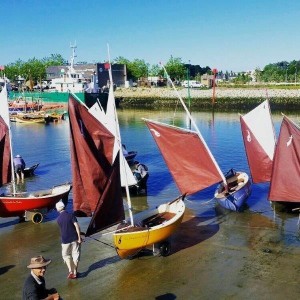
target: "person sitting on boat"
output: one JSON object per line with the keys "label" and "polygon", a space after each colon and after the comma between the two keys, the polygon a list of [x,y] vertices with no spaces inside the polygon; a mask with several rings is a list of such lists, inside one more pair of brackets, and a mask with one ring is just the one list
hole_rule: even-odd
{"label": "person sitting on boat", "polygon": [[17,178],[17,183],[21,182],[20,181],[20,175],[21,177],[22,182],[24,182],[24,170],[26,165],[25,162],[21,156],[22,155],[18,155],[20,154],[16,155],[14,159],[13,158],[14,168]]}
{"label": "person sitting on boat", "polygon": [[134,162],[134,167],[133,174],[137,180],[138,181],[139,181],[144,178],[148,175],[148,169],[146,165],[142,164],[137,161]]}

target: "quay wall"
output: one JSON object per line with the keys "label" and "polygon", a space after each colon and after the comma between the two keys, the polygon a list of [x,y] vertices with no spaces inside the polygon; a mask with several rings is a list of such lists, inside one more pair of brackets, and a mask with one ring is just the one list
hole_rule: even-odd
{"label": "quay wall", "polygon": [[[188,88],[178,88],[178,93],[191,109],[199,109],[204,110],[213,108],[220,111],[235,110],[250,110],[263,101],[268,98],[270,100],[271,110],[278,110],[287,111],[296,110],[300,110],[300,89],[291,89],[241,88],[221,88],[217,87],[215,91],[215,101],[213,106],[212,103],[213,93],[212,89],[190,89],[190,97],[188,97]],[[115,97],[120,99],[120,106],[122,107],[158,109],[178,107],[179,110],[182,107],[178,101],[177,93],[170,87],[138,87],[134,88],[117,88],[115,92]],[[27,93],[11,93],[11,100],[16,99],[20,96],[26,96],[28,101],[40,101],[49,104],[60,103],[67,105],[69,93],[49,92],[29,92]],[[84,93],[78,93],[76,94],[83,102],[85,98]]]}
{"label": "quay wall", "polygon": [[[263,101],[268,98],[270,101],[271,109],[300,110],[300,89],[271,89],[249,88],[245,89],[237,88],[216,88],[215,93],[214,109],[219,110],[242,109],[251,109]],[[173,107],[178,105],[178,98],[176,92],[170,88],[158,88],[154,87],[150,88],[145,88],[140,87],[136,88],[118,88],[115,92],[115,97],[121,98],[121,103],[119,104],[123,107],[147,107],[151,108],[168,107]],[[211,109],[212,103],[213,93],[211,89],[202,90],[200,89],[190,89],[190,102],[188,95],[188,89],[184,88],[185,89],[179,88],[178,92],[187,105],[189,102],[191,108],[204,109]]]}

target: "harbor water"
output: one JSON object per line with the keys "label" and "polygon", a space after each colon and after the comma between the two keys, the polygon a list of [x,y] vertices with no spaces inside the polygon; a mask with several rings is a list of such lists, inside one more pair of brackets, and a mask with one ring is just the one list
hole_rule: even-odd
{"label": "harbor water", "polygon": [[[47,270],[46,277],[47,287],[56,287],[63,299],[263,299],[298,299],[300,291],[299,282],[300,268],[299,253],[300,239],[298,224],[299,213],[288,212],[283,208],[268,201],[269,183],[252,185],[252,191],[245,210],[239,213],[224,210],[212,199],[216,185],[188,197],[186,201],[186,212],[184,220],[179,229],[171,238],[171,255],[167,257],[153,256],[146,256],[129,260],[120,260],[112,246],[111,235],[95,236],[95,239],[86,239],[82,246],[82,255],[79,271],[82,277],[72,281],[66,279],[67,268],[62,264],[59,231],[56,223],[57,211],[52,211],[47,214],[41,224],[34,224],[30,222],[18,223],[18,218],[0,218],[0,289],[4,299],[20,299],[23,283],[29,272],[26,267],[31,257],[40,254],[53,261]],[[142,118],[146,118],[165,122],[183,127],[189,127],[185,113],[165,110],[119,109],[118,113],[122,139],[128,151],[134,150],[138,152],[136,159],[148,166],[150,175],[148,181],[148,192],[146,196],[131,196],[134,213],[153,207],[177,197],[179,192],[153,139]],[[40,163],[33,176],[17,186],[17,191],[30,191],[48,188],[71,180],[69,124],[68,119],[48,124],[12,124],[13,153],[22,155],[28,166]],[[231,169],[249,171],[243,144],[238,113],[216,113],[199,111],[192,114],[204,138],[224,173]],[[278,135],[282,116],[278,113],[272,113],[275,129]],[[287,115],[298,124],[300,112]],[[89,220],[83,218],[79,220],[83,231]],[[69,197],[68,210],[72,211],[72,191]],[[10,185],[1,188],[2,190],[11,189]],[[192,150],[186,145],[187,153]]]}

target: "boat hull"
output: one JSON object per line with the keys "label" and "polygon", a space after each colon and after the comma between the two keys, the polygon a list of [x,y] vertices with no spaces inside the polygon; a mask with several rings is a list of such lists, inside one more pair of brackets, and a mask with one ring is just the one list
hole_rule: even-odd
{"label": "boat hull", "polygon": [[42,190],[34,192],[30,192],[20,193],[13,195],[4,195],[0,196],[0,217],[6,217],[23,216],[26,210],[27,211],[45,209],[49,210],[55,207],[56,203],[61,200],[66,204],[67,202],[69,193],[71,189],[71,184],[62,184],[64,185],[57,186],[47,190]]}
{"label": "boat hull", "polygon": [[[223,182],[219,184],[215,192],[215,197],[218,203],[223,207],[230,210],[235,211],[241,211],[245,204],[248,198],[251,193],[251,182],[248,175],[243,172],[237,172],[237,178],[234,179],[237,180],[236,185],[233,185],[233,188],[226,193],[224,190],[224,186]],[[230,186],[230,177],[228,180]]]}
{"label": "boat hull", "polygon": [[24,176],[26,177],[30,177],[30,176],[34,175],[34,172],[39,165],[39,163],[35,164],[30,167],[25,168],[23,172],[24,172]]}
{"label": "boat hull", "polygon": [[157,209],[140,213],[140,214],[135,215],[135,227],[131,227],[115,232],[113,237],[116,250],[118,254],[122,259],[135,254],[147,247],[165,240],[176,230],[181,223],[184,215],[185,207],[182,197],[181,197],[169,203],[160,205]]}

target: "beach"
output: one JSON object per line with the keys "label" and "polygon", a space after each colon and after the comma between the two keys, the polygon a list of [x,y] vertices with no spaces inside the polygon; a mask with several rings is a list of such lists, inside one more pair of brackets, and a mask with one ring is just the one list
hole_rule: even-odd
{"label": "beach", "polygon": [[[163,257],[147,253],[139,257],[121,260],[112,246],[111,235],[102,236],[95,234],[94,239],[86,238],[82,246],[82,254],[79,267],[80,277],[75,280],[67,280],[67,268],[62,262],[58,226],[55,220],[57,212],[50,213],[42,224],[25,223],[17,224],[15,219],[0,219],[1,232],[0,281],[2,299],[20,299],[23,283],[30,271],[26,268],[30,257],[40,254],[53,260],[45,275],[48,288],[56,287],[63,299],[178,299],[298,299],[300,291],[299,281],[300,269],[299,258],[300,248],[292,245],[283,247],[280,241],[280,232],[273,222],[258,214],[249,215],[230,213],[209,217],[196,217],[189,208],[179,229],[171,238],[171,255]],[[87,222],[80,219],[81,228],[85,229]]]}

